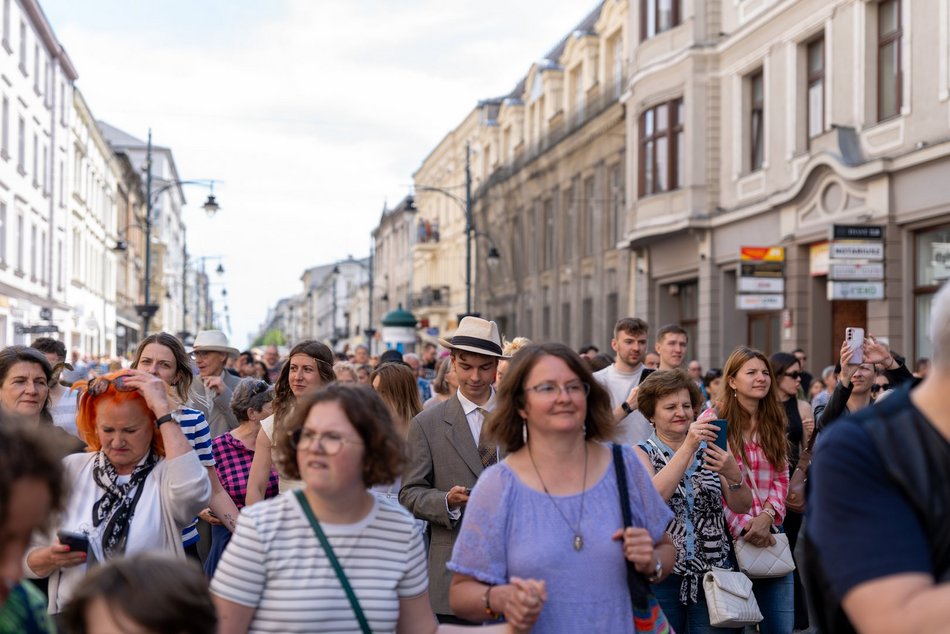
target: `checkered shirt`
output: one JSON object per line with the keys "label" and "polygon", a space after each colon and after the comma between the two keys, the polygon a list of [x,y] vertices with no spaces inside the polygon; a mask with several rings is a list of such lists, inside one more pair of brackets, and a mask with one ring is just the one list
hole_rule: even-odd
{"label": "checkered shirt", "polygon": [[[215,467],[220,481],[223,487],[231,497],[238,509],[242,509],[245,505],[248,478],[254,455],[254,451],[248,448],[238,439],[228,432],[212,440],[212,450],[215,461]],[[278,495],[278,474],[272,466],[266,491],[265,498],[270,498]]]}
{"label": "checkered shirt", "polygon": [[[776,468],[769,463],[760,445],[754,440],[747,440],[744,445],[749,464],[744,465],[741,456],[735,456],[746,483],[752,490],[752,506],[749,513],[743,514],[735,513],[724,503],[724,511],[732,535],[736,539],[753,518],[761,513],[765,503],[770,503],[776,514],[775,525],[782,525],[785,515],[785,501],[789,486],[788,464],[784,462]],[[754,480],[755,488],[751,487]]]}

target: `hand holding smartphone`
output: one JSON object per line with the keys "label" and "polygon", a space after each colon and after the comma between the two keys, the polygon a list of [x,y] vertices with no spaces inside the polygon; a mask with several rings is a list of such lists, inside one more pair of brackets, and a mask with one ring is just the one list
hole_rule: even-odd
{"label": "hand holding smartphone", "polygon": [[714,439],[714,444],[723,450],[728,452],[727,445],[728,423],[727,419],[717,419],[709,422],[719,428],[719,431],[715,440]]}
{"label": "hand holding smartphone", "polygon": [[74,532],[61,530],[57,532],[57,537],[60,543],[69,547],[70,552],[88,552],[89,548],[89,540],[87,535]]}
{"label": "hand holding smartphone", "polygon": [[859,365],[863,363],[863,348],[865,337],[865,332],[863,328],[853,327],[847,327],[845,333],[845,341],[848,347],[852,352],[852,356],[848,365]]}

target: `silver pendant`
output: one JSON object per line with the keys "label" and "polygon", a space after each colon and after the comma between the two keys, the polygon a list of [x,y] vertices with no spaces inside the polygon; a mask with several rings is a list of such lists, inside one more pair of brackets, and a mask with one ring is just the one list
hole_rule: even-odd
{"label": "silver pendant", "polygon": [[576,534],[574,538],[573,544],[575,551],[580,551],[583,547],[583,539],[580,534]]}

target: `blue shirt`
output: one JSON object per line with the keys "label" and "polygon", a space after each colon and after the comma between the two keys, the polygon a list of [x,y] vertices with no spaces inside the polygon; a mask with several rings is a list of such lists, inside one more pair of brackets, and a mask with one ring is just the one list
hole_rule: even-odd
{"label": "blue shirt", "polygon": [[[197,410],[186,408],[180,408],[181,415],[180,426],[187,440],[197,454],[202,466],[214,468],[215,464],[212,448],[212,442],[209,425],[203,413]],[[197,522],[197,517],[194,522],[182,531],[182,542],[185,547],[191,546],[199,541],[199,535],[196,528]]]}

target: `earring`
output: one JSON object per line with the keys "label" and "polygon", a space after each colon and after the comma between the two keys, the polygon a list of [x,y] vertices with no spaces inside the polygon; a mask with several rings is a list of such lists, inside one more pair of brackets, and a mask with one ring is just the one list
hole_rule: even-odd
{"label": "earring", "polygon": [[734,398],[738,399],[737,398],[737,390],[734,389]]}
{"label": "earring", "polygon": [[525,419],[522,419],[523,425],[522,432],[523,440],[523,444],[526,445],[528,444],[528,429],[527,424]]}
{"label": "earring", "polygon": [[582,426],[582,434],[586,439],[586,434],[587,430],[586,423]]}

